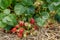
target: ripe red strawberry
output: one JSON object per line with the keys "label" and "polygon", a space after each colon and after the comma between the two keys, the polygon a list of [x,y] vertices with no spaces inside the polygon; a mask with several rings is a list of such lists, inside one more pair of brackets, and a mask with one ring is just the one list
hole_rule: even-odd
{"label": "ripe red strawberry", "polygon": [[22,38],[23,34],[18,33],[17,36],[21,38]]}
{"label": "ripe red strawberry", "polygon": [[37,30],[38,28],[38,26],[34,26],[34,29]]}
{"label": "ripe red strawberry", "polygon": [[19,28],[19,25],[16,25],[15,28]]}
{"label": "ripe red strawberry", "polygon": [[19,25],[21,26],[24,26],[24,21],[19,21]]}
{"label": "ripe red strawberry", "polygon": [[15,33],[17,29],[15,28],[14,28],[10,31],[13,33]]}
{"label": "ripe red strawberry", "polygon": [[33,24],[35,23],[35,20],[32,18],[31,17],[30,23]]}
{"label": "ripe red strawberry", "polygon": [[23,34],[24,30],[22,27],[19,31],[20,34]]}

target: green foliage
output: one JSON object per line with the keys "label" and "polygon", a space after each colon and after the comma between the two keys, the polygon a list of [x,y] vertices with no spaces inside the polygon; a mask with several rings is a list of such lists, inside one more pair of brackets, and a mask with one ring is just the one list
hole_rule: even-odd
{"label": "green foliage", "polygon": [[26,10],[24,6],[19,4],[16,4],[14,8],[14,10],[16,14],[16,15],[20,15],[26,11],[24,10]]}
{"label": "green foliage", "polygon": [[[29,20],[30,18],[34,18],[36,20],[37,25],[42,26],[45,24],[46,20],[48,20],[50,18],[50,13],[51,11],[56,11],[56,16],[55,17],[56,19],[60,21],[60,12],[58,11],[60,6],[60,0],[0,0],[0,26],[1,28],[5,28],[6,29],[7,28],[7,25],[10,25],[8,26],[9,29],[9,26],[10,26],[12,27],[15,26],[15,24],[17,24],[17,23],[19,20],[23,20],[29,22]],[[12,25],[12,26],[11,25]],[[8,30],[8,29],[7,29]]]}
{"label": "green foliage", "polygon": [[16,25],[17,23],[16,16],[14,14],[4,15],[1,14],[0,18],[1,17],[0,23],[0,27],[3,28],[7,26],[8,25]]}
{"label": "green foliage", "polygon": [[49,16],[48,12],[42,12],[41,15],[43,17],[40,17],[36,18],[36,21],[39,26],[43,26],[45,23],[48,18],[49,20]]}
{"label": "green foliage", "polygon": [[15,25],[17,23],[15,15],[11,14],[7,16],[5,16],[2,20],[2,22],[9,25]]}
{"label": "green foliage", "polygon": [[9,9],[5,9],[3,12],[4,14],[9,15],[10,14],[10,10]]}
{"label": "green foliage", "polygon": [[26,6],[30,6],[33,5],[33,0],[22,0],[22,2],[21,3]]}
{"label": "green foliage", "polygon": [[9,5],[10,7],[10,5],[12,2],[12,0],[0,0],[0,6],[2,9],[6,9]]}
{"label": "green foliage", "polygon": [[7,25],[5,24],[4,24],[1,20],[0,23],[0,28],[3,28]]}
{"label": "green foliage", "polygon": [[7,26],[3,28],[5,29],[3,30],[10,31],[13,26],[11,25],[6,25]]}
{"label": "green foliage", "polygon": [[57,20],[60,24],[60,7],[57,11],[57,14],[55,16],[55,20]]}

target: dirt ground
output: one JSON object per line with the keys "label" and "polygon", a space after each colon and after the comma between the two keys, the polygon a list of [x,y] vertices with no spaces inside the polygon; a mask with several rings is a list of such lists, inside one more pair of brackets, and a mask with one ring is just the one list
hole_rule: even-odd
{"label": "dirt ground", "polygon": [[60,40],[60,26],[55,26],[51,28],[46,28],[48,29],[44,28],[40,28],[40,30],[38,32],[37,36],[29,36],[25,38],[23,38],[21,39],[16,36],[18,35],[8,33],[4,33],[4,32],[0,30],[0,40]]}

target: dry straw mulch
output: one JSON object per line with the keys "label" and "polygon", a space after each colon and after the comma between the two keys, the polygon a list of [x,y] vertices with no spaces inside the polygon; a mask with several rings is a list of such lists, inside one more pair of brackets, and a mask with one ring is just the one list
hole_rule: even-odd
{"label": "dry straw mulch", "polygon": [[4,32],[0,30],[0,40],[60,40],[60,26],[57,26],[56,24],[56,26],[48,28],[40,28],[40,30],[36,33],[38,33],[37,36],[29,36],[25,38],[20,39],[20,38],[17,37],[17,35],[8,33],[4,33]]}

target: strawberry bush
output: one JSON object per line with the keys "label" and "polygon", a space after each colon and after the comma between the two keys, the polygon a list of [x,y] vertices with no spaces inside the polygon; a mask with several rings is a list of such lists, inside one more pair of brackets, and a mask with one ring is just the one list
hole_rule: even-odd
{"label": "strawberry bush", "polygon": [[20,37],[25,36],[31,33],[31,32],[35,32],[33,31],[38,30],[39,27],[43,27],[49,18],[53,18],[54,19],[58,22],[60,23],[60,11],[59,13],[60,9],[60,0],[0,0],[0,28],[2,28],[6,31],[8,32],[9,31],[13,33],[15,33]]}

